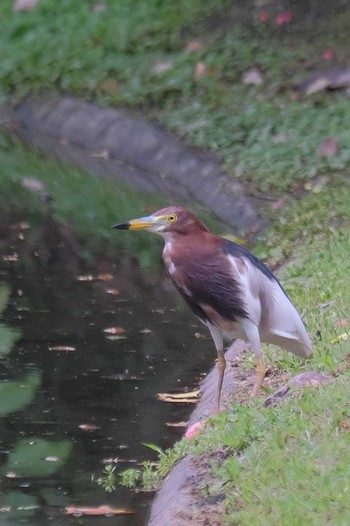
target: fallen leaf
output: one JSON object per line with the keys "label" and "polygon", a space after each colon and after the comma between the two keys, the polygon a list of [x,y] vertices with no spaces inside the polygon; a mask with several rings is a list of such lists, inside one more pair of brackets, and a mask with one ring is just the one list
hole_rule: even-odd
{"label": "fallen leaf", "polygon": [[201,40],[195,39],[197,40],[192,40],[186,45],[185,50],[188,53],[193,53],[202,49],[203,47],[203,43]]}
{"label": "fallen leaf", "polygon": [[346,325],[350,322],[349,321],[348,319],[339,319],[335,321],[335,324],[337,327],[341,327]]}
{"label": "fallen leaf", "polygon": [[273,137],[272,142],[275,144],[285,143],[289,141],[289,136],[285,133],[282,132]]}
{"label": "fallen leaf", "polygon": [[65,513],[68,514],[73,515],[78,517],[84,515],[99,516],[104,515],[108,516],[117,515],[132,514],[135,512],[130,509],[124,508],[113,508],[107,505],[100,505],[102,506],[94,507],[67,506],[65,509]]}
{"label": "fallen leaf", "polygon": [[138,332],[141,334],[151,334],[152,332],[150,329],[146,328],[141,330]]}
{"label": "fallen leaf", "polygon": [[21,182],[22,186],[32,191],[40,193],[46,193],[46,188],[43,183],[39,180],[33,177],[22,177]]}
{"label": "fallen leaf", "polygon": [[93,275],[80,275],[82,276],[77,276],[77,278],[76,278],[78,281],[89,282],[93,281],[95,279]]}
{"label": "fallen leaf", "polygon": [[45,457],[44,460],[48,462],[59,462],[61,459],[59,457],[53,456],[47,456],[49,457]]}
{"label": "fallen leaf", "polygon": [[285,198],[281,198],[276,201],[275,201],[271,204],[271,208],[274,210],[280,210],[284,208],[286,204],[287,200]]}
{"label": "fallen leaf", "polygon": [[67,351],[65,352],[71,351],[75,351],[76,349],[76,347],[70,346],[63,346],[57,345],[59,346],[50,346],[47,348],[51,351]]}
{"label": "fallen leaf", "polygon": [[172,69],[173,67],[173,65],[171,61],[159,61],[154,64],[152,68],[152,72],[158,75],[160,75]]}
{"label": "fallen leaf", "polygon": [[115,326],[117,327],[112,327],[103,329],[103,332],[111,334],[123,334],[125,331],[125,329],[119,326]]}
{"label": "fallen leaf", "polygon": [[255,66],[253,66],[253,67],[246,71],[243,76],[243,83],[247,84],[248,85],[259,85],[263,83],[263,76],[261,71],[259,67]]}
{"label": "fallen leaf", "polygon": [[95,276],[90,274],[86,275],[81,275],[76,278],[79,281],[87,282],[96,281],[109,281],[113,279],[113,276],[110,274],[106,273],[102,273]]}
{"label": "fallen leaf", "polygon": [[108,79],[108,78],[104,80],[99,84],[99,89],[104,92],[108,94],[113,94],[118,92],[120,88],[118,82],[114,79]]}
{"label": "fallen leaf", "polygon": [[321,144],[319,148],[319,152],[321,156],[328,157],[333,157],[338,155],[339,154],[339,150],[338,143],[337,139],[331,138],[329,138],[324,141]]}
{"label": "fallen leaf", "polygon": [[96,279],[102,281],[109,281],[113,280],[113,275],[112,275],[108,273],[101,273],[97,275]]}
{"label": "fallen leaf", "polygon": [[325,49],[322,55],[322,58],[327,61],[333,60],[334,58],[334,54],[333,50],[329,49]]}
{"label": "fallen leaf", "polygon": [[158,393],[157,398],[161,401],[173,403],[197,403],[197,402],[199,398],[200,391],[199,389],[191,392],[180,393],[176,394],[166,393]]}
{"label": "fallen leaf", "polygon": [[113,288],[109,288],[104,291],[108,294],[110,294],[114,296],[121,294],[119,293],[121,292],[117,289]]}
{"label": "fallen leaf", "polygon": [[200,62],[196,64],[195,71],[194,75],[196,80],[198,80],[202,77],[207,73],[207,66],[202,62]]}
{"label": "fallen leaf", "polygon": [[277,26],[281,26],[287,24],[291,22],[293,17],[292,13],[290,11],[286,11],[278,14],[275,19],[275,23]]}
{"label": "fallen leaf", "polygon": [[17,11],[27,11],[32,9],[38,2],[38,0],[16,0],[14,7],[14,10]]}
{"label": "fallen leaf", "polygon": [[100,2],[93,5],[92,8],[93,11],[98,13],[99,12],[103,12],[107,10],[107,6],[104,2]]}
{"label": "fallen leaf", "polygon": [[101,429],[97,426],[92,424],[82,424],[78,426],[81,430],[86,431],[94,431],[98,429]]}
{"label": "fallen leaf", "polygon": [[266,11],[261,11],[258,16],[258,17],[261,22],[265,22],[270,19],[270,14]]}
{"label": "fallen leaf", "polygon": [[17,253],[13,253],[13,254],[4,255],[2,259],[7,262],[14,262],[18,261],[18,255]]}
{"label": "fallen leaf", "polygon": [[175,428],[182,428],[187,426],[188,422],[184,421],[179,421],[181,422],[171,423],[166,423],[167,428],[168,427]]}

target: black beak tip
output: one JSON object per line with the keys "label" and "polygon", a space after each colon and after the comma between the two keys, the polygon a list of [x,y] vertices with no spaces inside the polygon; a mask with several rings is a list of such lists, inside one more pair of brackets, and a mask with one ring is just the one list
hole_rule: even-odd
{"label": "black beak tip", "polygon": [[112,226],[111,228],[122,230],[128,230],[129,228],[129,224],[130,223],[127,222],[118,224]]}

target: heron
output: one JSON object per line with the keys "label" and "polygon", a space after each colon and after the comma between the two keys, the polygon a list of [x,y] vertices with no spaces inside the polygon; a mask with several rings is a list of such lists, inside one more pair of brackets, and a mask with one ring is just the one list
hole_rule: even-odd
{"label": "heron", "polygon": [[263,383],[266,371],[266,367],[261,343],[274,344],[300,357],[308,357],[312,352],[312,344],[299,313],[276,277],[259,258],[242,246],[213,233],[191,212],[181,206],[170,206],[147,216],[114,225],[114,228],[122,230],[145,230],[161,235],[165,242],[162,256],[166,269],[176,288],[194,313],[209,330],[217,352],[217,366],[218,372],[213,411],[214,414],[219,413],[222,387],[226,365],[223,341],[241,339],[249,343],[256,357],[256,374],[251,396],[257,396]]}

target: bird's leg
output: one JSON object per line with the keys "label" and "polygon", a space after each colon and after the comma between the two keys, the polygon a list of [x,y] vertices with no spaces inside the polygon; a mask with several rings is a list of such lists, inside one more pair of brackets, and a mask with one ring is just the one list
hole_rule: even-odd
{"label": "bird's leg", "polygon": [[266,369],[264,358],[262,353],[259,332],[257,326],[253,322],[249,320],[245,320],[243,325],[247,338],[249,341],[257,359],[256,376],[253,388],[251,394],[251,398],[256,397],[259,393],[264,380]]}
{"label": "bird's leg", "polygon": [[254,385],[252,390],[251,395],[252,398],[258,396],[265,377],[266,367],[264,359],[261,353],[258,357],[258,359],[256,369],[256,377]]}
{"label": "bird's leg", "polygon": [[218,376],[214,402],[213,414],[218,414],[220,411],[220,405],[221,393],[225,370],[226,366],[226,362],[224,354],[223,343],[223,336],[221,331],[217,327],[210,325],[209,327],[211,334],[213,340],[217,351],[218,358],[217,362]]}

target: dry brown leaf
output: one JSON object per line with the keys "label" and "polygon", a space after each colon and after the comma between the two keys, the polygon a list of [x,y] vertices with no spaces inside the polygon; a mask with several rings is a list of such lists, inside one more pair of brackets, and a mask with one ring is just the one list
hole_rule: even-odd
{"label": "dry brown leaf", "polygon": [[195,39],[197,40],[192,40],[186,45],[185,50],[187,53],[191,53],[196,52],[202,49],[203,47],[203,43],[201,40]]}
{"label": "dry brown leaf", "polygon": [[13,254],[4,255],[2,259],[7,262],[14,262],[18,261],[18,255],[17,253],[13,253]]}
{"label": "dry brown leaf", "polygon": [[188,422],[182,421],[173,423],[170,422],[166,423],[167,428],[168,427],[175,428],[182,428],[187,426],[188,424]]}
{"label": "dry brown leaf", "polygon": [[96,281],[109,281],[113,279],[113,277],[111,274],[107,273],[102,273],[95,276],[90,274],[88,275],[81,275],[76,278],[79,281],[87,282]]}
{"label": "dry brown leaf", "polygon": [[92,424],[82,424],[78,426],[81,430],[86,431],[93,431],[99,429],[101,429],[97,426]]}
{"label": "dry brown leaf", "polygon": [[59,462],[61,459],[59,457],[53,456],[48,456],[44,458],[45,461],[50,462]]}
{"label": "dry brown leaf", "polygon": [[120,326],[115,326],[117,327],[112,327],[103,329],[103,332],[111,334],[123,334],[125,331],[125,329]]}
{"label": "dry brown leaf", "polygon": [[107,5],[103,2],[99,2],[95,4],[92,7],[93,12],[100,13],[98,12],[103,12],[107,10]]}
{"label": "dry brown leaf", "polygon": [[108,94],[112,94],[117,93],[120,89],[118,82],[114,79],[106,79],[100,83],[99,88],[102,91]]}
{"label": "dry brown leaf", "polygon": [[113,288],[109,288],[104,291],[108,294],[110,294],[114,296],[121,294],[119,293],[121,292],[117,289]]}
{"label": "dry brown leaf", "polygon": [[99,516],[104,515],[108,516],[117,515],[133,514],[134,512],[133,510],[125,508],[113,508],[108,505],[100,505],[102,506],[93,507],[67,506],[64,513],[76,516],[88,515],[95,516]]}
{"label": "dry brown leaf", "polygon": [[347,325],[349,322],[349,320],[344,318],[345,319],[339,319],[335,321],[335,325],[338,327],[341,327]]}
{"label": "dry brown leaf", "polygon": [[32,9],[38,2],[38,0],[16,0],[14,7],[14,10],[17,11],[27,11]]}
{"label": "dry brown leaf", "polygon": [[152,68],[152,72],[158,75],[160,75],[172,69],[173,67],[173,63],[170,61],[159,61],[155,63]]}
{"label": "dry brown leaf", "polygon": [[173,393],[158,393],[157,398],[161,401],[173,403],[197,403],[197,402],[199,398],[200,391],[199,389],[194,391],[190,392],[171,394]]}
{"label": "dry brown leaf", "polygon": [[76,349],[76,347],[70,346],[63,346],[60,345],[56,346],[51,346],[47,348],[51,351],[75,351]]}
{"label": "dry brown leaf", "polygon": [[246,71],[243,76],[243,83],[247,84],[248,85],[259,85],[263,83],[263,76],[261,70],[257,66],[253,66],[253,67]]}
{"label": "dry brown leaf", "polygon": [[338,155],[339,153],[339,148],[337,139],[333,138],[329,138],[324,141],[321,144],[319,148],[319,152],[321,156],[328,157],[333,157]]}
{"label": "dry brown leaf", "polygon": [[113,275],[109,273],[101,273],[96,276],[97,281],[98,280],[103,281],[109,281],[113,280]]}

